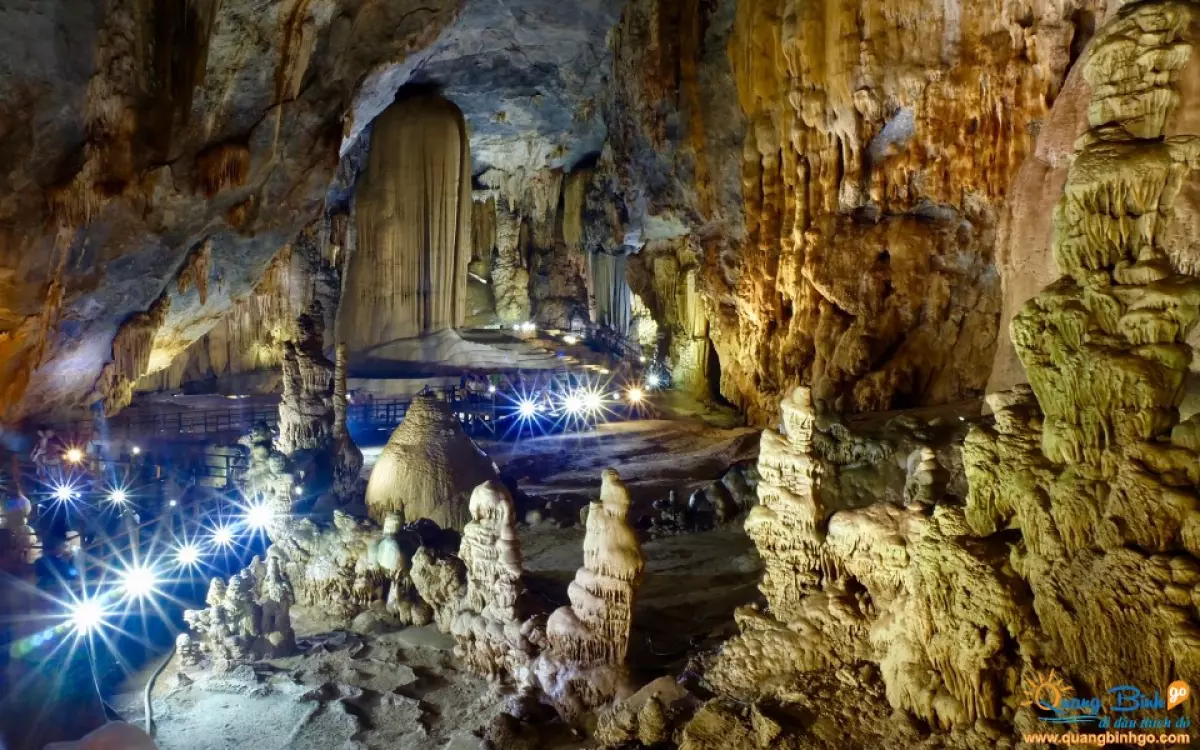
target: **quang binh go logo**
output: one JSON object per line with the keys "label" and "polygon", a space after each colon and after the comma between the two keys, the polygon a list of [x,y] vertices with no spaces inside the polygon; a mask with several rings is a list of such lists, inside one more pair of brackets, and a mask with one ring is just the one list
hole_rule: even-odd
{"label": "quang binh go logo", "polygon": [[1044,711],[1053,711],[1062,706],[1064,698],[1069,697],[1073,692],[1073,688],[1068,684],[1051,669],[1048,673],[1035,672],[1025,678],[1022,687],[1025,699],[1020,705],[1028,707],[1033,706]]}
{"label": "quang binh go logo", "polygon": [[1185,715],[1170,716],[1169,712],[1187,701],[1190,695],[1190,687],[1186,681],[1176,680],[1168,685],[1165,694],[1157,689],[1148,693],[1133,685],[1123,684],[1109,688],[1102,696],[1077,696],[1069,683],[1053,669],[1047,672],[1034,671],[1023,679],[1020,685],[1024,699],[1020,705],[1033,708],[1039,712],[1038,721],[1054,724],[1089,724],[1102,729],[1160,729],[1183,728],[1190,726],[1190,719]]}

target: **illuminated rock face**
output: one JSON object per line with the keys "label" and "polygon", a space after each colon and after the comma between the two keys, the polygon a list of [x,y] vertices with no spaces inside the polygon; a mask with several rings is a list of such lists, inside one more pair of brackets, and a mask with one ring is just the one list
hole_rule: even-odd
{"label": "illuminated rock face", "polygon": [[1032,670],[1054,669],[1082,696],[1103,695],[1115,684],[1133,684],[1150,691],[1177,679],[1200,679],[1200,616],[1193,593],[1200,582],[1200,499],[1195,417],[1181,423],[1177,414],[1193,352],[1185,342],[1200,316],[1200,281],[1183,271],[1167,251],[1176,201],[1194,187],[1200,138],[1164,134],[1193,93],[1200,6],[1179,1],[1133,4],[1116,13],[1096,35],[1079,71],[1091,90],[1084,109],[1089,128],[1080,137],[1054,213],[1054,256],[1063,275],[1016,312],[1010,333],[1031,385],[988,396],[995,426],[973,428],[962,450],[969,486],[966,507],[938,504],[937,471],[919,456],[914,459],[904,507],[887,503],[837,508],[829,491],[845,467],[837,455],[848,434],[813,418],[803,390],[781,403],[786,438],[765,432],[760,457],[760,505],[746,524],[766,564],[762,587],[769,609],[741,609],[736,615],[741,631],[713,660],[707,677],[717,688],[743,698],[786,696],[814,674],[864,660],[877,663],[887,702],[937,727],[978,731],[980,718],[1037,727],[1024,701],[1020,680]]}
{"label": "illuminated rock face", "polygon": [[663,278],[656,264],[660,259],[694,272],[711,352],[677,344],[668,354],[687,388],[715,387],[756,422],[770,422],[782,398],[797,384],[810,385],[816,401],[834,412],[873,411],[955,401],[979,394],[988,380],[1002,295],[991,252],[1009,187],[1066,76],[1070,62],[1105,3],[1075,0],[1064,3],[978,4],[924,0],[678,2],[631,0],[613,34],[614,62],[608,153],[602,156],[591,225],[598,242],[640,244],[649,255],[631,266],[631,282],[663,324],[688,317],[672,295],[649,295]]}
{"label": "illuminated rock face", "polygon": [[769,609],[741,608],[734,614],[742,633],[726,644],[712,662],[708,676],[713,685],[736,696],[758,698],[783,695],[807,673],[867,660],[878,662],[889,702],[938,727],[965,726],[1004,715],[1004,703],[1020,673],[1022,655],[1031,631],[1031,617],[1019,595],[1020,585],[1005,569],[1005,549],[980,547],[972,541],[962,510],[950,506],[925,506],[919,493],[904,507],[883,502],[859,508],[839,507],[838,474],[865,455],[865,446],[839,425],[818,419],[808,389],[798,388],[781,406],[786,436],[764,431],[759,463],[758,504],[745,524],[765,563],[761,587]]}
{"label": "illuminated rock face", "polygon": [[1200,8],[1189,2],[1152,2],[1126,6],[1097,35],[1081,72],[1091,90],[1086,105],[1087,131],[1078,139],[1062,196],[1055,207],[1053,254],[1061,275],[1013,316],[1012,341],[1032,387],[988,397],[997,416],[995,428],[974,431],[963,450],[971,486],[966,517],[977,534],[1010,527],[1020,529],[1024,549],[1013,557],[1013,567],[1028,583],[1047,646],[1042,657],[1085,691],[1099,694],[1116,682],[1150,686],[1200,679],[1200,616],[1192,594],[1200,577],[1200,501],[1195,419],[1179,424],[1178,408],[1193,353],[1186,341],[1200,316],[1200,282],[1173,252],[1175,206],[1196,187],[1200,129],[1185,129],[1195,117],[1194,89],[1200,58],[1193,51],[1200,34]]}
{"label": "illuminated rock face", "polygon": [[432,94],[403,95],[375,121],[366,172],[356,190],[357,246],[350,258],[339,321],[339,337],[353,353],[366,353],[388,342],[425,335],[463,324],[465,312],[467,265],[471,256],[471,161],[465,123],[456,105]]}
{"label": "illuminated rock face", "polygon": [[476,486],[497,477],[495,466],[465,433],[447,404],[428,395],[416,396],[408,407],[403,421],[391,435],[371,473],[366,492],[366,505],[372,517],[380,520],[388,513],[398,513],[408,524],[424,517],[444,528],[461,531],[471,519],[469,497]]}

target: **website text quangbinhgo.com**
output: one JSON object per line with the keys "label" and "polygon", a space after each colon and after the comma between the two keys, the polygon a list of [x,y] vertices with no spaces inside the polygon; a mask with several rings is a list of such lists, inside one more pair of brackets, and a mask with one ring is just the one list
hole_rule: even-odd
{"label": "website text quangbinhgo.com", "polygon": [[1040,743],[1056,745],[1101,747],[1111,745],[1131,745],[1140,747],[1157,746],[1185,745],[1191,742],[1190,733],[1164,733],[1119,731],[1089,732],[1072,731],[1063,733],[1041,732],[1023,733],[1023,741],[1027,743]]}

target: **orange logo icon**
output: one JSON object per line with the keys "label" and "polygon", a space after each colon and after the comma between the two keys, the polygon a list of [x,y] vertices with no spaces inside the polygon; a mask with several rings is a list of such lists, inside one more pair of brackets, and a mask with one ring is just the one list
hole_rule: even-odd
{"label": "orange logo icon", "polygon": [[1033,672],[1032,676],[1027,676],[1022,684],[1025,700],[1021,705],[1026,706],[1032,706],[1045,711],[1050,711],[1060,706],[1064,697],[1069,696],[1072,692],[1072,688],[1052,669],[1047,673]]}
{"label": "orange logo icon", "polygon": [[1168,710],[1172,709],[1185,701],[1190,696],[1190,687],[1187,682],[1180,680],[1176,680],[1169,685],[1167,689],[1167,695],[1168,701],[1167,706]]}

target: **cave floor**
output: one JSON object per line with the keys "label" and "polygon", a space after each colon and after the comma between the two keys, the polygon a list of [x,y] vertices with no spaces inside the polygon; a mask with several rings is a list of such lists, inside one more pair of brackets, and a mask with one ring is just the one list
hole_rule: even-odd
{"label": "cave floor", "polygon": [[[390,632],[356,633],[314,611],[297,606],[292,616],[302,647],[301,655],[241,668],[229,674],[180,680],[173,662],[154,688],[158,744],[164,750],[312,748],[478,748],[488,725],[507,707],[513,696],[462,670],[452,655],[453,640],[429,626]],[[597,496],[603,468],[618,468],[632,491],[635,515],[669,492],[688,493],[722,476],[730,466],[757,458],[758,430],[713,426],[713,415],[695,407],[683,418],[608,423],[591,432],[481,443],[507,477],[518,482],[522,509],[543,509],[543,517],[520,527],[528,588],[547,610],[566,603],[566,588],[582,561],[583,528],[578,522],[578,509]],[[733,632],[732,610],[756,598],[761,562],[737,520],[721,529],[642,539],[648,566],[636,605],[629,660],[635,686],[683,669],[690,655],[715,645]],[[122,715],[141,722],[141,692],[151,668],[132,674],[112,701]],[[590,747],[553,718],[539,728],[535,747]],[[368,472],[379,449],[366,448]]]}
{"label": "cave floor", "polygon": [[[156,740],[163,750],[388,748],[480,748],[485,727],[506,708],[513,696],[462,670],[452,655],[453,640],[430,626],[375,634],[354,633],[308,609],[296,607],[293,615],[303,654],[242,668],[226,675],[199,677],[195,683],[180,682],[173,662],[155,685]],[[688,654],[727,635],[733,608],[755,598],[760,562],[746,535],[737,527],[646,541],[647,568],[637,605],[629,658],[637,685],[680,669]],[[530,587],[542,591],[557,589],[565,602],[565,587],[582,561],[582,528],[521,528]],[[141,690],[150,672],[146,670],[131,677],[113,703],[121,714],[134,720],[142,715]],[[539,728],[538,747],[591,747],[554,719]]]}

